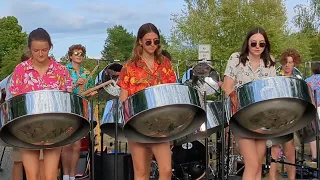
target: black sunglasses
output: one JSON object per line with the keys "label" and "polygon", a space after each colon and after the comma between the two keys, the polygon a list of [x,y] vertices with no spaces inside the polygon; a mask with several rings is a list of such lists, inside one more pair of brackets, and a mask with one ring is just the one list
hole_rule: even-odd
{"label": "black sunglasses", "polygon": [[160,40],[158,39],[154,40],[146,40],[145,43],[146,46],[150,46],[152,43],[152,41],[155,46],[156,46],[160,44]]}
{"label": "black sunglasses", "polygon": [[[256,42],[251,42],[250,46],[253,47],[257,47],[258,43]],[[259,45],[259,47],[263,47],[262,48],[266,46],[266,43],[264,42],[260,42]]]}

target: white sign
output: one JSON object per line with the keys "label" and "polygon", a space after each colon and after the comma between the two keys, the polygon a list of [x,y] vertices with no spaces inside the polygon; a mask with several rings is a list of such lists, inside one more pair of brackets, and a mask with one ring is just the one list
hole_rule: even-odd
{"label": "white sign", "polygon": [[209,60],[211,60],[211,45],[209,44],[202,44],[204,45],[199,45],[198,54],[198,59]]}

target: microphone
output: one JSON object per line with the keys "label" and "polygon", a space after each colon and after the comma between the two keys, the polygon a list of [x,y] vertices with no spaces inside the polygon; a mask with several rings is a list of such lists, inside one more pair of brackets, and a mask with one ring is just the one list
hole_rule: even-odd
{"label": "microphone", "polygon": [[271,140],[267,140],[266,144],[267,148],[266,153],[266,165],[265,165],[267,173],[269,173],[270,165],[271,167],[272,157],[271,150],[272,146],[272,142]]}

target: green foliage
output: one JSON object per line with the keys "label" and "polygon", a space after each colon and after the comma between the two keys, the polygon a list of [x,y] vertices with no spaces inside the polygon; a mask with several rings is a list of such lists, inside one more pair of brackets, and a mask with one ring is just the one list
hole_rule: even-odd
{"label": "green foliage", "polygon": [[[184,11],[181,14],[173,16],[173,20],[176,24],[171,35],[171,40],[172,46],[170,50],[174,57],[178,59],[185,60],[191,58],[197,58],[198,44],[211,44],[212,48],[212,59],[220,59],[227,60],[232,53],[240,50],[242,44],[245,36],[249,29],[259,26],[264,27],[268,34],[272,48],[272,54],[276,57],[280,55],[281,51],[286,44],[285,42],[286,38],[286,20],[285,7],[283,1],[279,0],[271,0],[265,1],[261,0],[257,1],[231,0],[217,1],[185,0],[186,4]],[[220,63],[219,61],[212,64],[217,68]],[[187,49],[186,53],[181,53],[181,49]]]}
{"label": "green foliage", "polygon": [[26,42],[27,34],[24,32],[22,32],[22,27],[18,24],[18,20],[15,17],[11,16],[7,16],[9,17],[4,17],[0,19],[0,79],[4,78],[12,72],[15,67],[20,61]]}
{"label": "green foliage", "polygon": [[130,58],[132,54],[132,50],[135,42],[135,36],[131,33],[128,32],[124,27],[120,25],[117,25],[113,27],[108,29],[107,30],[107,39],[106,37],[104,48],[102,52],[102,59],[105,60],[112,60],[116,59],[121,60],[126,60]]}

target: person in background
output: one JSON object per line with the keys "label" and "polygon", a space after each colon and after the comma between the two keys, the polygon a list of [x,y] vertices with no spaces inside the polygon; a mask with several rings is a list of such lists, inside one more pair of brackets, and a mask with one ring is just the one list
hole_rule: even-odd
{"label": "person in background", "polygon": [[[273,77],[276,75],[275,62],[271,58],[270,51],[271,47],[266,33],[263,28],[258,27],[250,30],[246,36],[242,46],[241,52],[237,52],[232,54],[229,59],[227,63],[226,69],[224,75],[224,80],[222,85],[222,89],[227,97],[235,89],[244,84],[257,80],[268,77]],[[247,180],[261,180],[262,172],[262,162],[265,156],[266,146],[266,140],[260,139],[254,139],[246,137],[242,137],[239,135],[234,133],[234,136],[239,146],[240,154],[243,156],[245,167],[242,179]],[[231,130],[233,128],[230,123]]]}
{"label": "person in background", "polygon": [[[302,79],[302,77],[300,73],[299,75],[295,69],[296,65],[297,67],[301,62],[301,57],[299,53],[294,49],[287,49],[281,54],[280,59],[281,66],[282,67],[277,70],[277,76],[282,76],[295,77],[301,79]],[[283,144],[282,144],[286,161],[290,163],[295,163],[295,156],[294,139],[293,139]],[[286,168],[288,176],[288,179],[292,180],[295,179],[296,174],[296,170],[295,166],[290,166],[289,164]],[[276,178],[276,165],[275,163],[271,163],[269,174],[269,179],[271,180],[275,180]],[[278,156],[280,152],[280,146],[278,145],[274,145],[271,149],[271,154],[273,159],[278,159]]]}
{"label": "person in background", "polygon": [[[317,106],[318,118],[320,115],[320,63],[318,62],[312,62],[311,67],[311,68],[313,75],[312,75],[305,80],[311,87],[312,89],[316,91],[317,96],[316,101],[317,99]],[[313,162],[317,162],[317,154],[316,141],[312,141],[311,143],[310,141],[310,147],[312,158],[311,156],[311,161]],[[312,124],[315,126],[316,126],[316,124]]]}
{"label": "person in background", "polygon": [[[11,84],[9,90],[13,97],[29,92],[40,90],[59,90],[71,92],[72,90],[72,81],[66,67],[56,62],[49,56],[49,52],[53,45],[50,36],[47,31],[42,28],[37,28],[30,33],[28,37],[28,48],[31,54],[31,58],[17,65],[12,74]],[[38,180],[40,165],[43,169],[45,180],[57,180],[58,169],[61,151],[61,147],[56,148],[48,149],[43,149],[43,165],[40,164],[40,150],[32,150],[21,148],[19,149],[23,165],[25,169],[27,180]]]}
{"label": "person in background", "polygon": [[[86,49],[82,44],[77,44],[69,47],[68,54],[69,58],[69,62],[66,66],[70,74],[72,81],[72,85],[73,93],[78,94],[94,86],[94,81],[92,77],[90,77],[91,72],[83,67],[83,59],[86,53]],[[78,141],[63,147],[61,156],[63,171],[63,180],[75,180],[77,167],[80,156],[81,140]],[[88,95],[93,97],[98,91],[94,91]]]}

